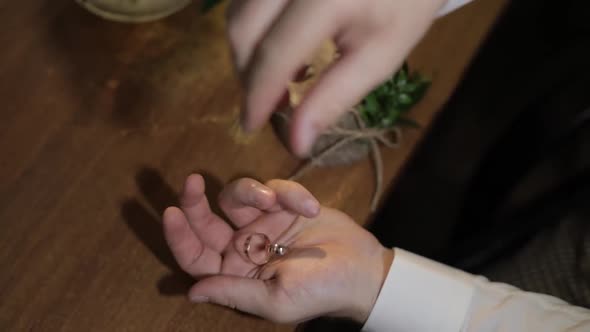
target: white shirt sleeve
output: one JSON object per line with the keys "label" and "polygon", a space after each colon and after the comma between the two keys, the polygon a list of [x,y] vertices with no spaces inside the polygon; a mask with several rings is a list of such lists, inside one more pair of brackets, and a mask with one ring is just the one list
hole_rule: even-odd
{"label": "white shirt sleeve", "polygon": [[556,298],[550,296],[525,292],[508,285],[488,282],[485,278],[475,276],[396,248],[394,261],[371,313],[362,330],[369,332],[396,331],[405,332],[435,331],[440,332],[490,332],[494,331],[551,332],[564,331],[575,332],[590,331],[590,310],[572,306]]}
{"label": "white shirt sleeve", "polygon": [[438,15],[439,17],[447,14],[464,5],[472,1],[473,0],[450,0],[439,10]]}

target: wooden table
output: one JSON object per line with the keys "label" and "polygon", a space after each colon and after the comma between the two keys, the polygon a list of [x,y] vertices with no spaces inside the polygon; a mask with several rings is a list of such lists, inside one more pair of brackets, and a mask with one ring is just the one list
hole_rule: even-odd
{"label": "wooden table", "polygon": [[[127,25],[103,21],[82,10],[71,0],[21,0],[0,3],[0,95],[1,99],[0,145],[0,331],[237,331],[290,331],[294,327],[277,325],[210,305],[191,305],[182,295],[192,281],[176,267],[161,235],[160,213],[176,200],[176,192],[186,175],[196,170],[206,175],[209,193],[215,194],[227,180],[244,175],[265,179],[289,176],[299,163],[278,143],[270,127],[251,137],[244,137],[237,132],[238,92],[229,61],[221,8],[200,17],[196,4],[163,21],[141,25]],[[481,0],[438,22],[411,57],[411,64],[434,79],[431,91],[413,114],[425,128],[448,97],[505,0]],[[345,210],[362,224],[369,219],[368,207],[374,186],[372,165],[368,160],[349,167],[314,170],[302,180],[324,204]],[[389,184],[425,130],[408,132],[402,149],[384,151],[385,177]]]}

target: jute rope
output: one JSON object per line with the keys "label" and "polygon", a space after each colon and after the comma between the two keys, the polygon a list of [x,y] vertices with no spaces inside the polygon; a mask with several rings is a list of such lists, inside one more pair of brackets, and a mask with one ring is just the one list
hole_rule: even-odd
{"label": "jute rope", "polygon": [[[358,111],[354,109],[350,111],[353,115],[358,129],[351,129],[335,126],[330,129],[321,135],[337,136],[338,138],[334,143],[308,159],[289,179],[295,181],[299,179],[312,169],[322,164],[324,159],[328,158],[339,149],[344,146],[358,140],[366,140],[369,144],[374,166],[376,183],[371,205],[371,211],[375,212],[381,197],[383,189],[383,162],[378,142],[389,148],[395,148],[399,147],[402,137],[402,133],[400,129],[396,127],[383,129],[373,128],[367,128]],[[283,113],[274,113],[283,117],[286,121],[290,120],[288,115]]]}

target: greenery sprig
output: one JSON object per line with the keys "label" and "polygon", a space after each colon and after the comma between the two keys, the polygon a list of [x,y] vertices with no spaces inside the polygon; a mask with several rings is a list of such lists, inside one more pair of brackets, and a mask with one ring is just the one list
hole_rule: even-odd
{"label": "greenery sprig", "polygon": [[224,0],[202,0],[201,7],[202,11],[205,12],[209,11],[211,9],[216,6]]}
{"label": "greenery sprig", "polygon": [[378,128],[390,128],[399,125],[405,125],[415,127],[420,127],[417,123],[410,119],[405,117],[406,113],[417,103],[423,98],[430,85],[430,80],[423,77],[418,73],[411,73],[407,64],[404,64],[400,70],[390,79],[375,89],[366,97],[363,100],[359,106],[359,111],[367,127]]}

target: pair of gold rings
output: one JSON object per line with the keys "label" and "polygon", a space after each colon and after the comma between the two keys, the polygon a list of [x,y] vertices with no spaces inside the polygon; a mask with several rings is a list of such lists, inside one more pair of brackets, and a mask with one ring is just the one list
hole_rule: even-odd
{"label": "pair of gold rings", "polygon": [[262,233],[254,233],[247,237],[244,243],[244,252],[247,258],[255,265],[264,265],[274,258],[281,257],[287,254],[289,250],[287,246],[276,243],[272,243],[267,235]]}

